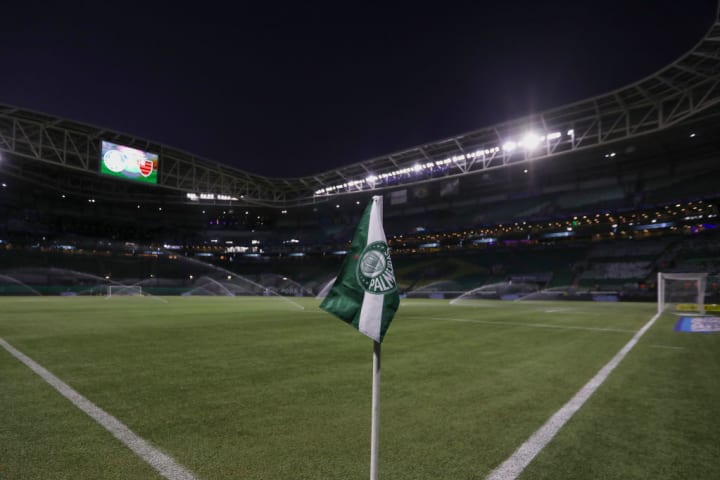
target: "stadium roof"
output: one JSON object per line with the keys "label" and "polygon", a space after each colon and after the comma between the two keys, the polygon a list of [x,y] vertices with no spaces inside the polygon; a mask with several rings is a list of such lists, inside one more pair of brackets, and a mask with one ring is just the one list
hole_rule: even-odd
{"label": "stadium roof", "polygon": [[711,113],[720,100],[720,19],[717,12],[713,24],[705,35],[690,51],[668,66],[649,76],[632,84],[605,94],[545,111],[314,175],[296,178],[272,178],[256,175],[155,142],[121,133],[11,106],[0,106],[0,151],[9,161],[0,162],[0,170],[36,183],[53,184],[53,172],[32,167],[37,162],[89,174],[105,186],[108,179],[99,179],[101,139],[160,154],[159,186],[178,193],[188,202],[218,200],[250,205],[286,207],[320,203],[338,195],[381,190],[406,185],[471,175],[485,171],[591,149],[658,132],[688,122],[700,120]]}

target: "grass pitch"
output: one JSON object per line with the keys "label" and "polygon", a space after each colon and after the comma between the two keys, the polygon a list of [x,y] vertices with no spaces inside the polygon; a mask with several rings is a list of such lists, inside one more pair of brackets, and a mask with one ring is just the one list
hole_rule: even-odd
{"label": "grass pitch", "polygon": [[[0,298],[0,336],[203,479],[363,479],[368,478],[372,341],[318,308],[316,300],[303,300],[304,311],[284,301],[266,298],[168,297],[165,304],[146,297],[88,298]],[[456,307],[441,301],[405,300],[383,343],[380,477],[387,479],[482,479],[517,448],[606,364],[654,314],[654,304],[475,302]],[[672,332],[676,316],[667,313],[651,328],[597,392],[526,469],[520,479],[720,478],[720,415],[720,336]],[[160,479],[154,470],[12,356],[0,348],[0,479]]]}

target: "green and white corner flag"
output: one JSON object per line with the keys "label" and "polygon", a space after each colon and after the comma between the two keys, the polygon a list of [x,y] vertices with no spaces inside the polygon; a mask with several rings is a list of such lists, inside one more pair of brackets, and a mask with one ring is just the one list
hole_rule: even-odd
{"label": "green and white corner flag", "polygon": [[399,297],[389,250],[383,227],[383,196],[374,196],[363,214],[354,236],[350,250],[346,256],[334,285],[320,307],[350,324],[361,332],[379,343],[383,340],[391,321],[399,306]]}

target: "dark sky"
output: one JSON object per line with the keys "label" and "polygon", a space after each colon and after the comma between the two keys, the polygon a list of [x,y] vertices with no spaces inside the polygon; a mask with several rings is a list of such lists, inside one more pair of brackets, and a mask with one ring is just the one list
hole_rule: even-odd
{"label": "dark sky", "polygon": [[301,2],[284,8],[281,3],[263,2],[266,6],[238,6],[230,10],[224,2],[12,2],[3,6],[0,34],[0,102],[109,128],[167,144],[254,173],[285,177],[312,174],[461,133],[614,89],[656,71],[692,47],[713,21],[716,0],[503,1],[434,2],[387,5],[369,2],[341,2],[312,6]]}

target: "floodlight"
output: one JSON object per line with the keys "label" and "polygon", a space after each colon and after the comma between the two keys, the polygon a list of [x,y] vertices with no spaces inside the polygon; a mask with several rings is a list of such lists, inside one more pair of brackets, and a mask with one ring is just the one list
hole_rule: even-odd
{"label": "floodlight", "polygon": [[511,152],[517,148],[517,146],[516,142],[510,141],[509,141],[504,144],[503,145],[503,150],[507,152]]}
{"label": "floodlight", "polygon": [[527,150],[531,150],[537,147],[541,140],[543,140],[539,136],[532,132],[528,132],[522,139],[522,146]]}

